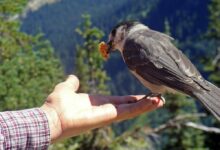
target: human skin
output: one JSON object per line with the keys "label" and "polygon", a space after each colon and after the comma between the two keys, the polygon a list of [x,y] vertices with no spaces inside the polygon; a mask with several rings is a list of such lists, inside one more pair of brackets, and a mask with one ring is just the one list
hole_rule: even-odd
{"label": "human skin", "polygon": [[91,95],[84,93],[77,93],[79,86],[79,81],[77,77],[71,74],[65,81],[60,83],[56,85],[53,91],[47,98],[45,102],[40,109],[44,111],[48,119],[50,131],[51,143],[54,143],[59,140],[79,135],[89,130],[102,127],[118,121],[129,119],[137,116],[143,113],[152,111],[163,106],[163,101],[156,97],[148,99],[142,99],[144,95],[117,96]]}

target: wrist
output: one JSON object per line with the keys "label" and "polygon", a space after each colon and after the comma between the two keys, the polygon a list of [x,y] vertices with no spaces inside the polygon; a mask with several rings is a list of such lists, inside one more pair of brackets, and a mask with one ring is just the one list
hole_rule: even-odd
{"label": "wrist", "polygon": [[54,108],[51,107],[46,104],[45,104],[41,107],[40,108],[43,112],[44,110],[44,112],[46,115],[48,120],[50,132],[50,139],[51,143],[56,143],[54,142],[58,141],[61,136],[62,132],[61,122],[57,112]]}

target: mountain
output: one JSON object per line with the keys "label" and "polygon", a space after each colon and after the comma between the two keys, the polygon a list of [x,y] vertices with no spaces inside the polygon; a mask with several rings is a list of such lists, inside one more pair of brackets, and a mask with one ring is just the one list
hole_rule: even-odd
{"label": "mountain", "polygon": [[[178,45],[185,53],[189,55],[193,62],[198,63],[197,56],[205,55],[207,52],[203,43],[198,41],[200,36],[206,32],[208,21],[208,10],[207,6],[211,0],[186,0],[182,1],[172,0],[141,0],[137,1],[129,0],[110,0],[112,1],[104,0],[92,0],[94,1],[86,0],[63,0],[57,3],[45,6],[35,12],[29,13],[27,17],[23,21],[22,28],[21,30],[30,34],[35,34],[39,32],[43,32],[46,38],[50,40],[57,54],[61,59],[67,73],[72,73],[74,70],[74,54],[76,45],[81,42],[74,29],[79,25],[82,20],[81,16],[83,13],[87,13],[91,15],[93,24],[102,29],[106,34],[104,41],[107,39],[107,35],[113,26],[119,22],[125,20],[138,20],[144,23],[153,29],[163,32],[165,27],[164,22],[167,21],[170,27],[171,36],[178,40]],[[124,74],[129,74],[122,60],[118,54],[115,54],[106,64],[106,68],[114,83],[120,83],[120,81],[125,85],[127,80],[136,82],[136,79]],[[137,86],[141,87],[139,84],[129,89],[123,90],[120,88],[115,87],[115,93],[135,93],[138,91],[144,91],[139,88],[133,88]],[[126,75],[126,80],[122,80]]]}

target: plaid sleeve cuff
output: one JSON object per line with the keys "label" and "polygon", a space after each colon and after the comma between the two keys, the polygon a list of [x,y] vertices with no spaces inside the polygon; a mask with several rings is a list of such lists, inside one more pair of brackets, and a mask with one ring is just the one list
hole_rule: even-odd
{"label": "plaid sleeve cuff", "polygon": [[32,108],[34,109],[30,109],[18,111],[13,111],[1,112],[0,115],[0,149],[23,149],[40,150],[44,150],[48,149],[50,141],[50,133],[48,121],[46,115],[43,111],[38,108]]}

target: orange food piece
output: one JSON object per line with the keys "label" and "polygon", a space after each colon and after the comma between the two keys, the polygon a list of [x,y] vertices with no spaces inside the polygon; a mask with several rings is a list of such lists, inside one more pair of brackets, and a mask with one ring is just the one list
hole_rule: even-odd
{"label": "orange food piece", "polygon": [[101,54],[104,59],[108,59],[109,55],[107,51],[108,50],[108,46],[105,42],[101,42],[99,45],[99,50]]}

